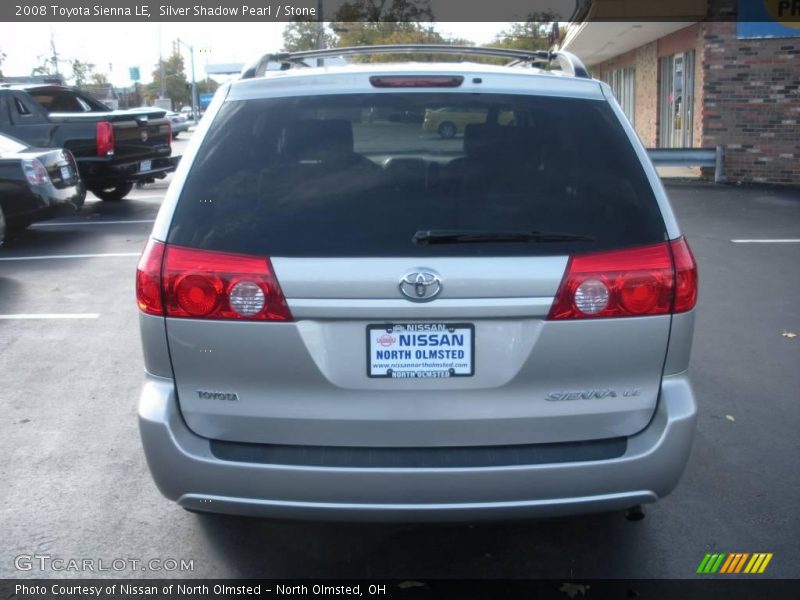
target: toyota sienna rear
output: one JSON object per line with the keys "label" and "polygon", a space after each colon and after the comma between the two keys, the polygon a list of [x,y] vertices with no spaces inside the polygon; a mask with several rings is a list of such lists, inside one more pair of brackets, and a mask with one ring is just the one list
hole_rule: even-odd
{"label": "toyota sienna rear", "polygon": [[[190,510],[279,517],[360,520],[453,520],[521,517],[622,509],[661,499],[677,484],[690,450],[697,408],[687,374],[697,290],[696,265],[653,166],[607,85],[589,78],[577,59],[564,53],[565,73],[539,70],[532,54],[504,51],[518,66],[461,63],[379,63],[317,68],[303,66],[302,56],[281,55],[282,70],[264,69],[267,61],[218,91],[178,168],[138,267],[136,286],[146,371],[139,407],[140,430],[149,468],[162,494]],[[474,115],[454,137],[443,137],[414,120],[395,116],[445,110]]]}

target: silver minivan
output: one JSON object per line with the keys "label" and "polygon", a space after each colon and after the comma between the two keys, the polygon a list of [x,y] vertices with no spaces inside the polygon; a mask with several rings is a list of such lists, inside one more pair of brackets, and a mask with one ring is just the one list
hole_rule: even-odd
{"label": "silver minivan", "polygon": [[[574,55],[462,48],[461,53],[503,54],[514,64],[380,62],[309,68],[305,60],[327,51],[269,56],[218,91],[177,170],[139,264],[136,283],[146,374],[139,405],[140,434],[149,466],[160,492],[188,510],[292,518],[360,520],[462,520],[508,518],[625,509],[664,498],[678,482],[690,452],[697,408],[687,373],[697,293],[697,267],[646,152],[606,84],[590,78]],[[472,117],[452,139],[424,129],[419,119],[398,118],[448,108]],[[555,57],[563,70],[539,68]]]}

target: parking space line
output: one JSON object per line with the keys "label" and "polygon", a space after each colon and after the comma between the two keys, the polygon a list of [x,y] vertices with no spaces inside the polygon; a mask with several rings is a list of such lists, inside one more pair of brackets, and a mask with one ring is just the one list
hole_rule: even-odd
{"label": "parking space line", "polygon": [[62,259],[79,258],[117,257],[136,257],[140,256],[140,252],[134,253],[110,253],[88,254],[55,255],[43,256],[4,257],[0,257],[0,261],[13,261],[36,260]]}
{"label": "parking space line", "polygon": [[98,313],[43,313],[39,314],[12,314],[4,315],[0,314],[0,320],[11,320],[20,319],[25,320],[48,319],[97,319],[101,315]]}
{"label": "parking space line", "polygon": [[146,220],[130,220],[108,221],[69,221],[57,222],[37,223],[29,226],[33,228],[48,227],[55,227],[69,225],[106,225],[129,224],[152,223],[156,221],[153,219]]}
{"label": "parking space line", "polygon": [[800,243],[800,238],[785,238],[781,239],[732,239],[731,242],[736,243]]}

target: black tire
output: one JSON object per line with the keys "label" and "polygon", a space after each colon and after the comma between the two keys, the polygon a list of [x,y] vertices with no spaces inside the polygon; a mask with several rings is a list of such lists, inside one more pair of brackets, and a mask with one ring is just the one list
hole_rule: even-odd
{"label": "black tire", "polygon": [[175,140],[178,138],[180,132],[174,132],[172,135],[172,139]]}
{"label": "black tire", "polygon": [[440,124],[438,128],[438,133],[442,139],[450,139],[454,138],[457,132],[457,128],[455,124],[449,121],[445,121]]}
{"label": "black tire", "polygon": [[119,185],[100,188],[92,188],[90,191],[99,198],[104,201],[118,201],[124,198],[133,188],[134,183],[124,183]]}

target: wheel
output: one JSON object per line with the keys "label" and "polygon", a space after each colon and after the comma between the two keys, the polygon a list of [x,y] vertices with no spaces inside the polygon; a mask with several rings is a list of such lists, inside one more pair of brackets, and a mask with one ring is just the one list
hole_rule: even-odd
{"label": "wheel", "polygon": [[455,136],[457,132],[457,128],[455,124],[449,121],[445,121],[438,126],[438,132],[441,138],[446,139],[451,139]]}
{"label": "wheel", "polygon": [[125,183],[114,186],[110,186],[101,188],[91,188],[92,193],[102,200],[105,201],[117,201],[123,199],[133,188],[134,183]]}
{"label": "wheel", "polygon": [[172,137],[173,140],[176,140],[178,137],[180,132],[173,132]]}

